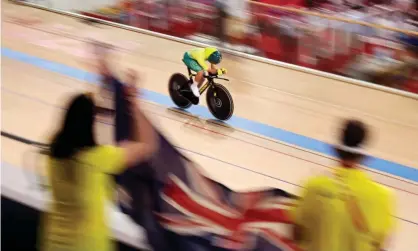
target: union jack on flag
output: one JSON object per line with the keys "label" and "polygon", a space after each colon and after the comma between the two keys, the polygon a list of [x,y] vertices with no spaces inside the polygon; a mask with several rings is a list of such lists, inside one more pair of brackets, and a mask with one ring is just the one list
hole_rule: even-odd
{"label": "union jack on flag", "polygon": [[[299,250],[289,237],[291,221],[289,215],[289,209],[294,201],[294,196],[279,189],[270,189],[248,192],[236,192],[217,182],[205,176],[197,166],[178,151],[163,135],[159,134],[160,144],[160,149],[152,161],[127,170],[116,178],[117,183],[128,193],[132,200],[130,204],[121,203],[122,210],[145,229],[149,243],[154,251],[168,251],[172,250],[187,251],[231,250],[266,251],[288,251]],[[119,81],[115,81],[116,122],[115,131],[116,140],[120,141],[130,137],[129,132],[130,116],[122,89],[122,85]]]}

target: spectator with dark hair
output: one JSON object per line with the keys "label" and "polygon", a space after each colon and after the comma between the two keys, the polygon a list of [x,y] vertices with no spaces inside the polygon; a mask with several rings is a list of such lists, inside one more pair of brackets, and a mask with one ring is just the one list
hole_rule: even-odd
{"label": "spectator with dark hair", "polygon": [[347,251],[372,251],[384,249],[394,223],[393,212],[393,194],[389,189],[371,180],[361,168],[360,165],[365,156],[363,146],[369,135],[368,128],[360,121],[351,120],[346,122],[341,135],[341,145],[336,146],[335,150],[339,160],[339,165],[333,174],[316,177],[309,179],[304,186],[301,198],[293,213],[295,222],[294,233],[295,240],[300,242],[307,251],[326,251],[330,250]]}
{"label": "spectator with dark hair", "polygon": [[[42,232],[40,239],[41,250],[48,251],[55,251],[62,250],[73,251],[90,250],[113,251],[113,245],[106,211],[106,202],[112,199],[108,196],[112,181],[111,175],[119,174],[127,168],[148,160],[152,157],[157,149],[157,135],[151,124],[139,109],[139,103],[136,98],[137,92],[132,82],[125,90],[129,96],[130,110],[134,119],[132,132],[135,140],[123,142],[120,146],[99,145],[96,140],[94,129],[96,109],[92,96],[88,94],[79,94],[72,98],[66,110],[62,124],[52,140],[51,145],[51,152],[48,162],[48,178],[52,193],[51,200],[48,204],[48,209],[44,217]],[[131,72],[131,82],[135,79]]]}

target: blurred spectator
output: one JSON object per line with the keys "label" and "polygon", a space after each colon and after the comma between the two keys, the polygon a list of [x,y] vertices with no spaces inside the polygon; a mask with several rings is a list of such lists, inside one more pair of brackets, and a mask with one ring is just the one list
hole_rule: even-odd
{"label": "blurred spectator", "polygon": [[226,21],[228,18],[228,14],[226,9],[225,0],[215,0],[215,6],[217,10],[218,14],[217,25],[217,38],[218,38],[220,42],[226,42]]}
{"label": "blurred spectator", "polygon": [[249,2],[240,0],[222,0],[223,4],[227,13],[226,32],[229,42],[233,43],[237,43],[241,42],[246,32],[246,27],[250,17],[249,8]]}
{"label": "blurred spectator", "polygon": [[417,6],[417,4],[418,0],[394,0],[392,4],[396,7],[402,10],[407,12],[411,10],[416,10]]}
{"label": "blurred spectator", "polygon": [[[136,88],[131,84],[125,88],[130,96],[130,109],[134,118],[134,129],[135,141],[125,142],[119,146],[98,145],[94,136],[95,105],[91,96],[87,94],[79,94],[72,98],[68,107],[62,124],[51,143],[51,155],[48,161],[48,177],[52,192],[52,197],[45,215],[40,239],[41,250],[55,251],[60,250],[76,251],[85,250],[96,250],[109,251],[114,250],[106,211],[106,202],[111,199],[108,192],[112,175],[122,172],[126,168],[147,160],[153,155],[156,150],[157,144],[156,133],[149,122],[138,108]],[[130,81],[134,80],[132,73],[130,73]]]}
{"label": "blurred spectator", "polygon": [[348,251],[352,250],[363,251],[369,251],[382,250],[386,245],[394,223],[393,212],[393,194],[389,189],[371,180],[360,166],[365,156],[362,147],[368,136],[368,131],[365,125],[358,121],[347,121],[341,133],[341,144],[335,148],[340,162],[333,174],[311,178],[305,183],[301,198],[294,212],[295,227],[294,236],[307,251],[322,250],[331,250]]}
{"label": "blurred spectator", "polygon": [[[418,93],[418,37],[413,36],[404,34],[399,35],[399,40],[403,43],[404,49],[400,55],[400,59],[398,63],[389,65],[383,68],[383,70],[372,76],[371,80],[375,83],[408,91],[415,93]],[[413,25],[404,26],[409,30],[414,31],[418,31],[417,24]],[[411,24],[415,21],[410,20]]]}

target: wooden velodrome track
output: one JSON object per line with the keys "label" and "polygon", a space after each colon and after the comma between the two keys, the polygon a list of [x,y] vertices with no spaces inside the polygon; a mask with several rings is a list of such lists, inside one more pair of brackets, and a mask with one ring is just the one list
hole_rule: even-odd
{"label": "wooden velodrome track", "polygon": [[[315,149],[313,141],[334,144],[339,124],[343,118],[360,118],[373,128],[373,136],[368,148],[372,156],[394,162],[379,168],[367,169],[374,179],[395,189],[397,198],[397,229],[389,250],[403,251],[418,250],[418,189],[417,185],[418,153],[418,100],[302,72],[233,56],[226,56],[224,67],[228,68],[231,83],[225,83],[235,99],[235,115],[226,125],[210,120],[204,101],[188,113],[179,112],[170,108],[167,95],[167,81],[172,73],[185,71],[181,58],[184,52],[192,46],[185,44],[107,26],[89,26],[69,17],[37,9],[14,5],[2,0],[2,130],[36,141],[45,142],[58,124],[62,109],[69,94],[85,90],[95,90],[96,86],[91,83],[91,75],[85,72],[94,72],[94,60],[89,58],[87,44],[82,40],[91,37],[96,37],[124,48],[114,54],[114,71],[123,76],[123,69],[130,67],[136,69],[141,73],[144,98],[142,105],[156,125],[186,154],[198,162],[212,177],[234,189],[244,190],[258,187],[275,186],[294,193],[298,192],[300,183],[311,175],[329,172],[336,162],[323,151]],[[2,136],[2,163],[24,168],[23,155],[28,147]],[[101,142],[112,142],[110,121],[99,120],[97,127]],[[290,132],[308,137],[299,138]]]}

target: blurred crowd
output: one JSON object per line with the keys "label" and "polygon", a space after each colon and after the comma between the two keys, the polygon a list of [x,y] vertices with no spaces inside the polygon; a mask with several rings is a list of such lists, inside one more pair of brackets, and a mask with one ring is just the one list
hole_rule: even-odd
{"label": "blurred crowd", "polygon": [[[231,0],[124,0],[113,6],[105,6],[94,12],[82,13],[89,15],[167,34],[211,44],[219,47],[231,49],[310,68],[371,82],[411,92],[418,93],[418,73],[416,68],[418,32],[417,0],[386,1],[382,0],[365,1],[319,0],[263,0],[253,1]],[[401,33],[405,30],[408,34]]]}

